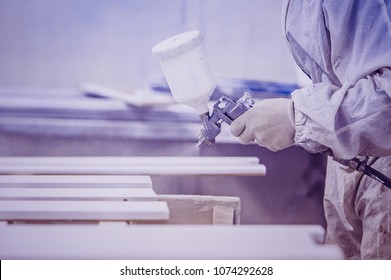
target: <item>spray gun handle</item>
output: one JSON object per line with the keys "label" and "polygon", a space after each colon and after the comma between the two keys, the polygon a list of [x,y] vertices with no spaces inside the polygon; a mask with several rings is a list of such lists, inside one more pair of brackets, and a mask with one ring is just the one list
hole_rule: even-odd
{"label": "spray gun handle", "polygon": [[255,102],[252,99],[251,95],[246,91],[243,96],[235,102],[227,96],[222,96],[214,106],[213,113],[219,117],[222,121],[228,123],[229,125],[236,119],[245,112],[253,106]]}
{"label": "spray gun handle", "polygon": [[229,124],[231,124],[234,119],[230,116],[229,112],[234,108],[236,104],[233,100],[226,96],[222,96],[214,105],[213,108],[213,112],[212,116],[216,116],[217,117],[216,121],[220,120]]}
{"label": "spray gun handle", "polygon": [[245,92],[243,96],[238,100],[236,102],[235,106],[227,112],[227,115],[232,121],[236,119],[245,112],[251,108],[252,108],[255,103],[255,101],[253,100],[251,95],[247,92]]}

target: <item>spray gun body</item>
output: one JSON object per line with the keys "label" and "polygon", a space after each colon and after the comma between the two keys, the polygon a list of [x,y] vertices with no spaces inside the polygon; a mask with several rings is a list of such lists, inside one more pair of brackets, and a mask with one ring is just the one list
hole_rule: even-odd
{"label": "spray gun body", "polygon": [[249,93],[245,92],[243,96],[235,102],[235,101],[230,98],[226,96],[222,96],[214,105],[212,114],[207,113],[200,115],[201,120],[204,127],[201,131],[199,137],[199,147],[205,146],[210,147],[215,141],[216,136],[221,133],[221,124],[224,122],[230,125],[233,121],[241,115],[248,110],[254,105],[254,101]]}

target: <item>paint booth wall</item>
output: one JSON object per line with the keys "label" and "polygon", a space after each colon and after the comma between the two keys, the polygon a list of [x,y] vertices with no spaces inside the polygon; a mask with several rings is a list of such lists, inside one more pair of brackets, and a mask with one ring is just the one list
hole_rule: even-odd
{"label": "paint booth wall", "polygon": [[216,77],[244,78],[268,81],[295,82],[294,68],[290,54],[285,44],[281,26],[281,0],[216,0],[210,1],[202,0],[47,0],[0,0],[0,86],[69,87],[77,87],[84,82],[113,83],[140,87],[147,86],[152,81],[162,78],[162,73],[157,61],[151,55],[152,46],[162,40],[176,34],[197,28],[203,35],[211,68]]}

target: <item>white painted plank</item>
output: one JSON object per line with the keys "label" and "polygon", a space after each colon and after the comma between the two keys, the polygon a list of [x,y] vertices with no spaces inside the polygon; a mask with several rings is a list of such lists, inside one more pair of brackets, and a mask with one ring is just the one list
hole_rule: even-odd
{"label": "white painted plank", "polygon": [[152,201],[158,199],[156,193],[151,189],[117,189],[93,189],[85,188],[81,189],[71,188],[0,188],[0,200],[54,200],[79,200],[84,201],[88,200],[95,201]]}
{"label": "white painted plank", "polygon": [[188,165],[195,166],[199,165],[204,166],[208,165],[209,166],[221,165],[226,166],[232,165],[236,166],[241,165],[255,165],[259,164],[259,159],[256,157],[209,157],[193,156],[183,157],[155,156],[139,157],[141,156],[131,157],[91,156],[81,157],[68,156],[64,157],[0,157],[0,166],[14,166],[18,164],[22,166],[34,164],[45,165],[73,166],[74,165],[107,166],[112,165],[119,166],[123,165],[130,166],[137,166],[144,165],[161,166],[162,164],[169,165]]}
{"label": "white painted plank", "polygon": [[260,164],[258,165],[236,166],[232,165],[228,166],[208,166],[174,165],[170,166],[161,164],[161,166],[91,166],[36,166],[38,165],[24,166],[19,165],[11,166],[4,166],[0,167],[0,174],[47,174],[58,175],[62,174],[81,175],[85,174],[92,175],[108,174],[113,175],[193,175],[224,175],[247,176],[262,176],[266,174],[266,167]]}
{"label": "white painted plank", "polygon": [[266,167],[259,163],[258,158],[254,157],[0,157],[0,174],[49,174],[58,175],[62,174],[83,175],[174,175],[226,175],[261,176],[266,174]]}
{"label": "white painted plank", "polygon": [[152,182],[150,176],[142,176],[134,175],[130,176],[124,175],[119,176],[109,175],[100,175],[96,176],[88,175],[0,175],[0,188],[138,188],[152,189]]}
{"label": "white painted plank", "polygon": [[320,238],[325,234],[321,226],[311,225],[266,225],[214,226],[196,225],[189,226],[179,225],[161,225],[157,226],[145,225],[132,226],[119,223],[107,225],[103,223],[95,226],[81,225],[76,226],[56,225],[9,225],[5,223],[0,223],[0,259],[76,259],[129,260],[152,259],[173,260],[186,259],[209,260],[271,260],[279,259],[286,260],[299,259],[303,260],[334,259],[344,259],[341,252],[336,245],[321,245],[317,243],[314,237]]}
{"label": "white painted plank", "polygon": [[0,220],[17,221],[56,220],[54,221],[70,220],[115,221],[138,220],[166,220],[170,217],[167,203],[159,201],[130,201],[126,202],[102,201],[0,201]]}

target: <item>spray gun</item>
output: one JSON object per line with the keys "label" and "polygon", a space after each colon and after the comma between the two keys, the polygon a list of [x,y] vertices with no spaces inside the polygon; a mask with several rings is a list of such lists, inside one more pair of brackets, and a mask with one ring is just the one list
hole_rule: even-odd
{"label": "spray gun", "polygon": [[204,129],[201,129],[199,136],[199,147],[205,146],[210,147],[215,141],[216,136],[221,132],[221,124],[224,122],[230,124],[237,118],[254,105],[254,101],[251,99],[251,95],[249,93],[245,92],[243,96],[235,102],[230,98],[226,96],[222,96],[213,106],[213,112],[209,117],[209,113],[205,113],[200,116]]}
{"label": "spray gun", "polygon": [[204,127],[201,131],[199,137],[199,147],[206,146],[208,147],[215,143],[215,138],[221,131],[221,126],[223,122],[230,124],[238,117],[253,106],[254,102],[249,93],[244,93],[243,97],[235,101],[227,96],[223,96],[214,104],[212,114],[209,114],[208,102],[215,88],[215,83],[208,65],[203,44],[203,39],[198,31],[190,31],[169,38],[159,43],[152,48],[152,52],[159,60],[174,99],[178,102],[189,106],[195,109],[199,116]]}

